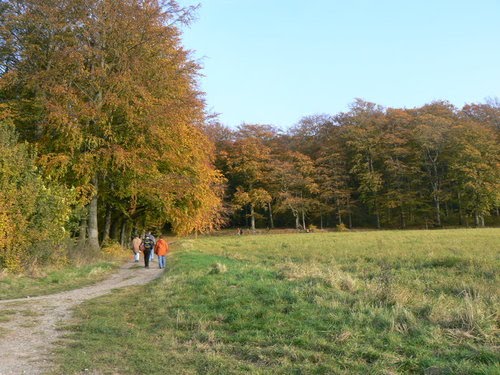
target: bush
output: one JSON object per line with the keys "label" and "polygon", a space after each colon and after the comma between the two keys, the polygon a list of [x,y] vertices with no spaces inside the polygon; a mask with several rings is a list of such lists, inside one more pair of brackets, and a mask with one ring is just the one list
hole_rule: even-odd
{"label": "bush", "polygon": [[345,232],[350,230],[345,226],[346,225],[342,223],[337,225],[336,226],[337,231],[341,232]]}
{"label": "bush", "polygon": [[19,143],[13,126],[5,122],[0,122],[0,268],[13,272],[18,272],[31,268],[36,264],[44,264],[64,261],[65,253],[64,243],[69,236],[65,226],[71,214],[71,208],[75,200],[73,192],[63,186],[44,178],[35,161],[36,155],[33,149],[27,143]]}
{"label": "bush", "polygon": [[103,247],[102,251],[105,255],[109,256],[114,259],[119,258],[132,254],[132,252],[128,250],[123,247],[118,243],[113,241],[108,241]]}

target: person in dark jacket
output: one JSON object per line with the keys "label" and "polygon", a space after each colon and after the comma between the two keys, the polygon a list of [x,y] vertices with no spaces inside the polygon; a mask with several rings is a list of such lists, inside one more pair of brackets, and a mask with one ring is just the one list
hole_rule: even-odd
{"label": "person in dark jacket", "polygon": [[148,231],[143,238],[141,246],[143,247],[144,259],[145,264],[145,268],[149,268],[149,264],[152,253],[154,257],[154,255],[155,239],[153,235]]}

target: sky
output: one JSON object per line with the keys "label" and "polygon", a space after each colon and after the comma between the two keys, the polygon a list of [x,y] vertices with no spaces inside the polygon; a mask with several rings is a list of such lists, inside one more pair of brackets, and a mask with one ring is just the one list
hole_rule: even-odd
{"label": "sky", "polygon": [[335,114],[347,110],[356,97],[388,107],[411,108],[420,106],[435,100],[447,100],[460,108],[464,103],[480,102],[500,96],[500,0],[237,0],[178,0],[182,6],[202,4],[196,13],[197,19],[188,27],[183,29],[183,46],[193,51],[192,57],[203,65],[200,87],[206,94],[207,110],[219,114],[219,122],[234,128],[243,123],[256,124],[270,124],[282,129],[290,128],[303,117],[315,114]]}

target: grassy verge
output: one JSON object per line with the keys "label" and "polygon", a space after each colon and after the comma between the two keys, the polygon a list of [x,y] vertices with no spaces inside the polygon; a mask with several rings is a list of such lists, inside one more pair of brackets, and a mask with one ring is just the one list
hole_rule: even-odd
{"label": "grassy verge", "polygon": [[77,318],[65,347],[59,351],[57,373],[73,374],[87,371],[127,374],[239,374],[243,373],[266,374],[402,374],[411,373],[444,374],[498,374],[500,359],[498,354],[499,266],[498,229],[482,230],[466,230],[308,234],[206,238],[182,241],[170,259],[170,270],[164,277],[147,286],[128,289],[88,302],[78,308]]}
{"label": "grassy verge", "polygon": [[89,264],[77,266],[68,266],[47,272],[45,275],[37,277],[31,277],[23,275],[5,275],[0,278],[0,300],[37,296],[50,294],[78,288],[98,282],[105,278],[118,267],[119,261],[100,261],[93,264]]}

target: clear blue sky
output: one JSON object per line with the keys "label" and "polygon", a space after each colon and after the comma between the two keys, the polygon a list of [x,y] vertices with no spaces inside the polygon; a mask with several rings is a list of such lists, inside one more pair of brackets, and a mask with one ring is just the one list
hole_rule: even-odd
{"label": "clear blue sky", "polygon": [[334,114],[348,109],[348,105],[357,97],[389,107],[417,107],[434,100],[445,99],[458,106],[472,102],[484,102],[486,97],[500,97],[500,0],[246,0],[178,0],[181,5],[201,4],[196,21],[184,31],[183,43],[186,48],[194,50],[194,58],[202,60],[204,77],[200,80],[201,89],[205,92],[209,110],[219,113],[221,122],[232,127],[244,123],[271,124],[285,129],[296,123],[301,117],[318,113]]}

